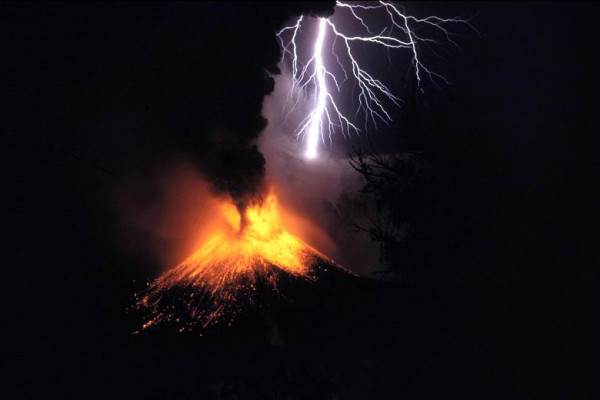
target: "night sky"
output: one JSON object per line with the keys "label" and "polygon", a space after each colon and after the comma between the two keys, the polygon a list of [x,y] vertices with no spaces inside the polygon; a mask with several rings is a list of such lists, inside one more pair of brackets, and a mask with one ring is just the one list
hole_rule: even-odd
{"label": "night sky", "polygon": [[[392,128],[375,136],[379,148],[403,146],[422,153],[434,167],[444,189],[414,210],[423,217],[427,237],[409,248],[412,278],[380,283],[371,275],[359,282],[329,282],[299,291],[293,305],[257,322],[251,317],[201,338],[164,332],[142,337],[130,335],[140,322],[130,310],[135,292],[163,266],[158,258],[141,254],[127,241],[118,204],[124,184],[143,205],[159,196],[149,181],[182,159],[202,172],[214,191],[245,199],[262,193],[266,159],[253,144],[268,122],[260,113],[264,95],[272,91],[280,55],[275,33],[289,18],[303,12],[329,16],[331,3],[143,3],[4,3],[0,4],[0,95],[2,99],[2,214],[4,260],[3,345],[3,398],[294,398],[318,398],[497,399],[595,398],[598,387],[598,217],[599,86],[598,5],[593,3],[406,3],[410,14],[471,17],[480,34],[461,39],[461,48],[446,61],[432,61],[452,81],[452,85],[426,91]],[[421,120],[422,130],[398,143],[390,132],[404,126]],[[277,348],[264,332],[276,325],[288,344]],[[339,142],[336,157],[365,141]]]}

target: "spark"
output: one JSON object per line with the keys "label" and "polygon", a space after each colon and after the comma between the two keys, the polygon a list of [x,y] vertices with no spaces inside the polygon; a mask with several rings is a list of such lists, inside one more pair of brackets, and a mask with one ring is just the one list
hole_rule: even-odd
{"label": "spark", "polygon": [[[334,94],[339,94],[345,82],[351,79],[357,88],[357,103],[354,119],[360,114],[365,115],[365,130],[370,122],[376,129],[378,121],[389,125],[393,118],[386,109],[388,102],[399,107],[402,100],[391,89],[362,66],[356,52],[356,44],[360,43],[392,50],[406,49],[411,56],[410,61],[419,90],[422,90],[422,81],[426,78],[435,83],[439,81],[449,84],[445,77],[426,66],[422,52],[422,46],[434,52],[433,47],[441,45],[441,41],[431,36],[424,36],[423,31],[443,36],[444,41],[458,47],[454,34],[447,27],[453,24],[465,24],[476,31],[469,21],[459,17],[447,18],[432,16],[421,18],[406,14],[397,6],[385,1],[375,3],[353,4],[337,1],[336,8],[348,12],[349,20],[359,24],[364,34],[347,34],[330,18],[318,18],[318,28],[313,50],[309,59],[302,63],[298,49],[298,40],[306,19],[301,15],[293,25],[283,28],[277,35],[280,41],[284,61],[289,58],[291,62],[292,85],[288,99],[294,101],[286,116],[294,111],[304,96],[312,92],[312,109],[300,122],[294,133],[306,143],[305,156],[310,159],[317,157],[319,140],[325,145],[326,138],[332,143],[332,137],[337,130],[345,137],[353,133],[360,134],[361,130],[345,113],[336,101]],[[367,18],[372,13],[381,13],[389,25],[377,32],[369,25]],[[327,65],[333,58],[344,76],[336,76],[336,68]],[[332,58],[325,57],[324,51],[328,47],[331,51]],[[343,47],[343,58],[336,51],[336,47]],[[324,46],[329,37],[332,46]]]}

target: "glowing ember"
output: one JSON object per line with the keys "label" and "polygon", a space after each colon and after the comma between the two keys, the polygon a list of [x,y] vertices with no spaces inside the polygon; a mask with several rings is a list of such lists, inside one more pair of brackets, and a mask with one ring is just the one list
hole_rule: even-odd
{"label": "glowing ember", "polygon": [[[282,274],[308,280],[315,279],[311,267],[316,261],[324,259],[335,266],[333,261],[282,228],[282,223],[275,195],[269,195],[261,205],[252,206],[241,212],[231,203],[223,203],[221,207],[222,217],[226,222],[212,234],[196,252],[183,262],[151,283],[147,291],[138,298],[137,306],[149,313],[149,319],[143,324],[142,330],[161,322],[178,322],[182,325],[180,332],[198,326],[204,327],[221,322],[231,322],[240,309],[240,304],[252,304],[256,302],[260,287],[268,286],[276,291],[278,279]],[[183,314],[187,314],[186,321],[181,321]]]}

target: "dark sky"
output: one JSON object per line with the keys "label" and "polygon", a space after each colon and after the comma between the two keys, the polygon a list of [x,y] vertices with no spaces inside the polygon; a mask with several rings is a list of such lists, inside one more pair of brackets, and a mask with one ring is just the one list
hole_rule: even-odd
{"label": "dark sky", "polygon": [[[131,322],[125,312],[146,263],[122,246],[112,195],[125,176],[136,174],[143,179],[181,156],[191,160],[221,187],[235,177],[244,178],[224,185],[226,190],[245,191],[246,183],[259,178],[251,171],[264,160],[249,144],[265,125],[259,110],[271,83],[263,70],[275,71],[279,53],[273,32],[291,15],[315,5],[258,3],[1,3],[0,7],[3,191],[4,270],[8,301],[2,318],[14,386],[1,387],[14,394],[5,398],[53,397],[52,393],[81,393],[90,398],[126,382],[137,388],[151,374],[120,369],[117,377],[105,372],[119,364],[139,367],[141,351],[129,337]],[[593,3],[407,3],[412,14],[477,15],[473,22],[482,35],[464,41],[463,52],[441,67],[452,77],[453,85],[430,94],[428,109],[438,130],[412,142],[452,181],[456,192],[448,220],[459,225],[465,235],[452,254],[442,276],[462,288],[452,315],[464,319],[483,344],[475,358],[488,361],[483,380],[511,392],[511,398],[538,398],[535,393],[550,393],[554,381],[571,381],[574,386],[560,386],[572,398],[593,398],[590,391],[598,369],[590,338],[597,337],[597,301],[598,267],[598,131],[599,99],[598,6]],[[470,383],[461,383],[461,367],[456,367],[456,384],[466,393]],[[227,151],[213,132],[226,132]],[[492,377],[510,369],[506,381]],[[529,386],[527,369],[537,371]]]}

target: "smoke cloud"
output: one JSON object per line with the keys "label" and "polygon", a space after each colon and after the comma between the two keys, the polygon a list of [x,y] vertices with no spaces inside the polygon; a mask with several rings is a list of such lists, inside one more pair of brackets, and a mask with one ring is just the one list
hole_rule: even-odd
{"label": "smoke cloud", "polygon": [[[263,97],[273,91],[275,83],[271,75],[280,73],[278,63],[281,57],[280,50],[275,34],[285,20],[294,15],[306,14],[326,17],[333,13],[335,2],[294,2],[278,6],[264,6],[260,11],[255,4],[249,11],[260,12],[265,23],[260,25],[264,30],[257,35],[255,25],[252,31],[260,40],[256,38],[257,45],[249,54],[252,60],[232,60],[239,68],[236,74],[239,85],[233,84],[224,76],[223,90],[231,88],[226,94],[232,101],[217,108],[217,115],[213,116],[213,122],[207,124],[207,133],[202,138],[188,137],[185,145],[198,167],[212,184],[216,192],[229,194],[241,210],[251,203],[260,202],[266,192],[265,179],[265,159],[256,147],[256,140],[268,124],[261,111]],[[214,79],[221,80],[220,75]]]}

